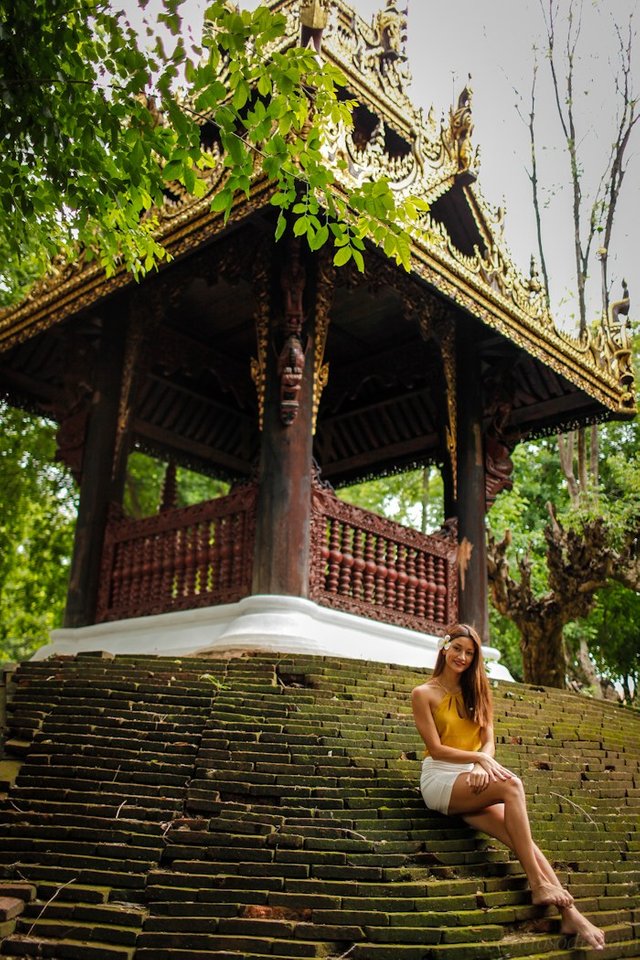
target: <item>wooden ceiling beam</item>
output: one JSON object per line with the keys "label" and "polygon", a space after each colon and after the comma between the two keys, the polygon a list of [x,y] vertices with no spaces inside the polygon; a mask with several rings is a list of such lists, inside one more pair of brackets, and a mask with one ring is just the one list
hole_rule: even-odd
{"label": "wooden ceiling beam", "polygon": [[134,438],[149,442],[153,446],[166,453],[168,457],[176,450],[181,454],[214,468],[218,466],[227,472],[244,476],[249,475],[252,467],[251,460],[232,455],[227,452],[167,431],[155,425],[136,419],[134,426]]}
{"label": "wooden ceiling beam", "polygon": [[368,468],[396,460],[401,461],[412,458],[431,457],[441,448],[437,434],[433,432],[373,450],[368,450],[364,452],[337,460],[320,463],[323,477],[330,480],[337,475],[362,472]]}

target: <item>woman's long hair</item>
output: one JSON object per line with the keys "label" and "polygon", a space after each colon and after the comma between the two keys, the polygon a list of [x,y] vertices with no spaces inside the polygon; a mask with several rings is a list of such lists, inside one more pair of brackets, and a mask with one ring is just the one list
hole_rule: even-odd
{"label": "woman's long hair", "polygon": [[[482,727],[492,724],[493,712],[492,698],[486,673],[479,635],[474,628],[466,624],[455,623],[449,626],[446,633],[452,641],[458,638],[466,638],[473,641],[475,648],[473,660],[461,676],[460,681],[464,705],[468,716],[474,720]],[[444,650],[439,650],[432,676],[436,677],[443,672],[446,660]]]}

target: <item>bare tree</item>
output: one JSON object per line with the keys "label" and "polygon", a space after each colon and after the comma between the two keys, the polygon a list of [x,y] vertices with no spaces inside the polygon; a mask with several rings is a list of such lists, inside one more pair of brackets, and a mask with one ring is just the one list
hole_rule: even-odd
{"label": "bare tree", "polygon": [[[631,14],[625,31],[613,20],[613,26],[618,46],[614,84],[615,131],[608,156],[595,190],[589,200],[584,186],[585,169],[580,152],[581,138],[576,117],[576,72],[583,21],[583,0],[570,0],[566,16],[564,36],[560,38],[558,24],[559,0],[539,0],[546,28],[546,55],[549,66],[554,99],[569,164],[569,182],[572,199],[572,220],[579,335],[586,335],[589,320],[586,292],[593,250],[597,236],[602,239],[597,254],[601,262],[602,307],[605,317],[609,303],[608,255],[620,195],[628,164],[628,150],[633,130],[639,118],[638,101],[633,92],[632,56],[635,31]],[[598,486],[598,433],[596,425],[589,430],[589,443],[584,428],[578,431],[575,442],[559,441],[561,465],[568,484],[572,502],[583,501]],[[535,66],[529,122],[532,154],[532,191],[536,220],[540,225],[542,217],[537,175],[537,146],[535,128],[535,80],[537,68]],[[538,226],[538,240],[541,262],[545,264],[542,228]],[[549,284],[545,266],[542,275]]]}
{"label": "bare tree", "polygon": [[[499,542],[489,538],[489,580],[494,606],[519,628],[525,680],[564,687],[567,674],[562,632],[567,623],[590,613],[596,592],[613,577],[636,590],[640,584],[640,549],[632,529],[626,544],[615,549],[610,545],[606,521],[602,516],[583,524],[579,530],[565,530],[550,508],[551,521],[545,530],[548,591],[540,597],[533,591],[530,558],[521,559],[518,565],[519,579],[512,577],[507,557],[510,536]],[[632,15],[624,31],[614,20],[617,54],[612,113],[615,117],[615,129],[609,154],[594,191],[588,197],[576,105],[577,65],[579,61],[583,13],[583,0],[569,0],[568,6],[558,0],[539,0],[546,32],[545,57],[549,66],[552,93],[568,161],[579,334],[585,337],[588,326],[587,283],[597,237],[601,238],[597,254],[601,263],[602,308],[605,319],[609,308],[608,253],[629,158],[629,147],[639,116],[637,98],[633,95],[632,51],[635,34]],[[582,505],[598,486],[598,431],[595,425],[588,432],[584,429],[558,437],[559,459],[573,508]],[[531,151],[530,178],[542,275],[550,302],[548,259],[545,255],[542,190],[539,176],[538,105],[539,60],[536,52],[527,117],[521,115],[528,127]],[[582,659],[586,664],[589,655],[583,644]],[[567,11],[561,24],[559,10]]]}

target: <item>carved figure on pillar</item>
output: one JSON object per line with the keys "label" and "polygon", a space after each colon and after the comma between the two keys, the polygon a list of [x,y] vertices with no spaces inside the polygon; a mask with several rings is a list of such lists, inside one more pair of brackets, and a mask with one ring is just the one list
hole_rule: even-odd
{"label": "carved figure on pillar", "polygon": [[59,424],[56,435],[56,460],[63,463],[71,472],[76,482],[81,486],[82,478],[84,447],[87,425],[94,392],[93,382],[93,367],[95,359],[95,344],[88,338],[78,338],[72,342],[66,355],[66,366],[61,378],[61,388],[59,396],[49,405],[43,405],[43,412],[52,414]]}
{"label": "carved figure on pillar", "polygon": [[494,407],[494,415],[485,435],[484,442],[485,470],[485,489],[487,510],[493,505],[499,493],[505,490],[512,490],[513,482],[511,477],[514,467],[510,454],[516,442],[508,443],[505,438],[506,425],[510,416],[512,407],[511,403],[505,400],[498,400]]}
{"label": "carved figure on pillar", "polygon": [[306,276],[305,269],[301,259],[299,239],[290,244],[289,256],[282,275],[282,286],[284,297],[284,327],[286,339],[278,357],[278,373],[280,380],[280,418],[284,425],[288,426],[295,420],[299,407],[299,397],[304,369],[305,355],[301,337],[304,318],[303,298]]}
{"label": "carved figure on pillar", "polygon": [[301,390],[305,359],[305,355],[301,342],[297,336],[293,334],[288,337],[279,356],[278,365],[278,372],[280,379],[280,416],[283,423],[288,426],[295,420],[299,407],[299,395]]}

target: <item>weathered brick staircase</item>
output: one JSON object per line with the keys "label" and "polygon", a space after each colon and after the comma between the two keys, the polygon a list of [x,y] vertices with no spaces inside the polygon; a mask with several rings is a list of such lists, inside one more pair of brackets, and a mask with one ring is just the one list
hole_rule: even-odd
{"label": "weathered brick staircase", "polygon": [[[592,955],[562,938],[552,910],[532,906],[520,868],[506,853],[459,822],[425,810],[417,788],[420,746],[410,715],[409,690],[426,675],[412,668],[301,656],[251,655],[223,660],[83,656],[25,663],[10,683],[4,769],[9,771],[0,808],[0,949],[2,956],[83,960],[247,960],[311,957],[363,960],[479,960],[512,957],[557,959]],[[604,958],[640,958],[640,714],[556,691],[502,683],[494,690],[500,759],[524,776],[536,837],[570,885],[581,909],[608,932]],[[11,782],[11,758],[23,759],[15,782]]]}

